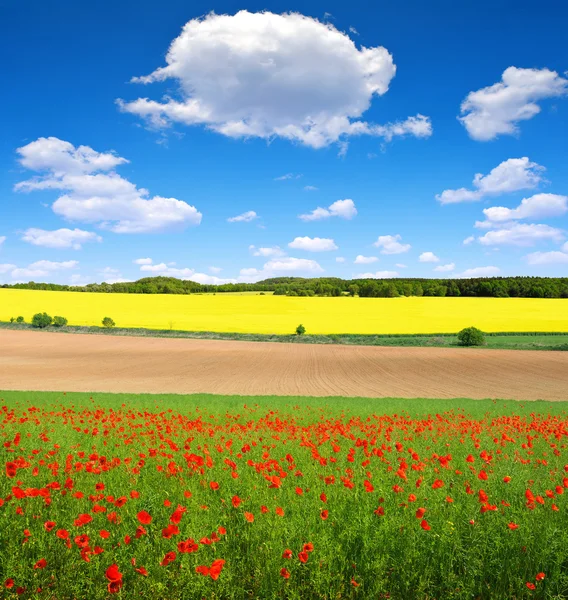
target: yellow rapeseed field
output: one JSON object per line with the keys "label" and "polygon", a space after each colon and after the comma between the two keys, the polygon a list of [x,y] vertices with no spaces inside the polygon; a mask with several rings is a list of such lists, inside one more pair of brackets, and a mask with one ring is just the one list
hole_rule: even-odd
{"label": "yellow rapeseed field", "polygon": [[62,292],[0,289],[0,321],[6,321],[21,314],[29,322],[34,313],[46,311],[53,316],[60,315],[66,317],[71,325],[100,325],[104,316],[113,318],[118,327],[136,327],[198,331],[283,334],[293,332],[298,324],[302,323],[310,334],[349,333],[362,334],[395,333],[454,333],[467,326],[474,325],[487,332],[502,331],[519,331],[568,332],[568,300],[555,299],[402,297],[392,299],[339,297],[335,298],[216,294],[200,295],[147,295]]}

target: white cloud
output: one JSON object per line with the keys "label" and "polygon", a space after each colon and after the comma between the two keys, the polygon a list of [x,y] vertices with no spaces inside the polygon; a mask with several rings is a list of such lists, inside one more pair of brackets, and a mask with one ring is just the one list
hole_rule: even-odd
{"label": "white cloud", "polygon": [[254,256],[269,257],[276,257],[285,256],[286,253],[278,246],[268,247],[261,247],[257,248],[255,245],[250,245],[249,250]]}
{"label": "white cloud", "polygon": [[50,231],[36,228],[30,228],[23,232],[22,240],[34,245],[52,248],[72,248],[76,250],[81,249],[82,245],[87,242],[94,241],[101,242],[102,238],[95,233],[82,230],[76,228],[72,230],[65,228]]}
{"label": "white cloud", "polygon": [[236,138],[255,137],[266,139],[281,137],[318,149],[353,135],[372,135],[390,139],[394,136],[411,135],[424,138],[432,133],[429,119],[420,115],[395,124],[376,125],[360,120],[375,96],[386,94],[396,69],[390,54],[384,47],[358,48],[348,36],[331,25],[297,13],[274,14],[270,12],[251,13],[243,10],[234,15],[210,15],[190,20],[170,46],[166,56],[166,64],[149,75],[132,79],[137,83],[147,84],[173,79],[179,84],[182,101],[167,98],[162,103],[142,97],[132,102],[117,101],[120,109],[142,117],[155,127],[165,127],[175,122],[191,125],[203,125],[223,135]]}
{"label": "white cloud", "polygon": [[568,93],[568,80],[559,76],[557,72],[546,69],[526,69],[510,67],[503,72],[501,82],[469,93],[461,106],[462,116],[458,119],[466,128],[471,138],[481,142],[491,140],[500,135],[513,135],[519,132],[518,122],[533,118],[541,110],[537,102],[543,99],[562,96]]}
{"label": "white cloud", "polygon": [[499,268],[495,266],[488,266],[484,267],[477,267],[466,270],[457,277],[464,278],[490,277],[498,276],[501,272]]}
{"label": "white cloud", "polygon": [[251,268],[241,269],[239,280],[252,282],[262,280],[268,278],[280,276],[284,274],[289,275],[316,275],[324,272],[323,268],[317,262],[313,260],[290,257],[285,257],[281,258],[275,258],[267,262],[262,269]]}
{"label": "white cloud", "polygon": [[406,252],[411,249],[411,244],[404,244],[400,243],[401,237],[399,234],[392,236],[393,235],[379,236],[377,240],[373,245],[376,247],[382,248],[381,253],[384,254],[398,254]]}
{"label": "white cloud", "polygon": [[444,265],[440,265],[434,268],[434,271],[439,272],[450,272],[454,270],[455,270],[455,263],[451,263]]}
{"label": "white cloud", "polygon": [[287,173],[287,174],[274,178],[275,181],[281,181],[293,179],[298,179],[302,177],[302,174]]}
{"label": "white cloud", "polygon": [[345,199],[343,200],[339,200],[333,203],[327,208],[316,207],[311,213],[299,215],[299,218],[304,221],[312,221],[324,219],[332,217],[338,217],[349,220],[357,215],[357,210],[352,199]]}
{"label": "white cloud", "polygon": [[12,264],[8,264],[4,263],[5,264],[0,264],[0,274],[5,274],[12,271],[16,268],[16,265]]}
{"label": "white cloud", "polygon": [[317,191],[320,189],[315,186],[309,185],[307,185],[303,187],[304,191]]}
{"label": "white cloud", "polygon": [[311,252],[323,252],[337,250],[338,248],[333,239],[327,238],[321,238],[317,237],[313,238],[307,236],[303,237],[297,237],[287,245],[291,248],[303,250]]}
{"label": "white cloud", "polygon": [[195,273],[188,278],[189,280],[194,281],[203,285],[221,285],[233,283],[237,283],[239,280],[232,278],[220,278],[215,276],[202,273]]}
{"label": "white cloud", "polygon": [[359,255],[354,259],[354,264],[369,264],[379,261],[378,257],[372,256],[367,256]]}
{"label": "white cloud", "polygon": [[139,271],[150,273],[154,276],[172,277],[182,279],[188,279],[195,273],[195,269],[185,268],[177,268],[169,266],[162,262],[157,264],[142,264]]}
{"label": "white cloud", "polygon": [[227,219],[228,222],[250,222],[258,218],[259,218],[256,212],[254,211],[248,211],[246,212],[241,214],[237,216],[233,217]]}
{"label": "white cloud", "polygon": [[394,265],[398,268],[407,268],[407,264],[397,263]]}
{"label": "white cloud", "polygon": [[455,190],[447,189],[435,197],[441,204],[447,204],[476,201],[488,196],[494,196],[537,187],[543,179],[542,174],[545,168],[531,161],[526,157],[509,159],[501,163],[491,171],[488,175],[476,174],[473,180],[473,190],[464,188]]}
{"label": "white cloud", "polygon": [[5,242],[7,238],[5,237],[7,236],[0,236],[0,246]]}
{"label": "white cloud", "polygon": [[37,140],[17,149],[21,165],[44,174],[17,184],[14,190],[25,192],[40,190],[61,190],[65,192],[51,205],[54,212],[70,221],[93,223],[117,233],[141,233],[161,231],[171,228],[200,224],[202,216],[194,207],[181,200],[156,196],[149,198],[149,192],[136,186],[116,173],[113,168],[128,161],[111,153],[99,153],[86,146],[75,147],[70,143],[54,137]]}
{"label": "white cloud", "polygon": [[54,272],[57,271],[72,269],[77,267],[79,263],[74,260],[59,262],[55,262],[47,260],[41,260],[30,264],[25,268],[16,268],[11,272],[11,276],[13,279],[30,278],[38,278],[45,277]]}
{"label": "white cloud", "polygon": [[345,257],[336,257],[336,259],[335,259],[337,263],[345,263],[346,261]]}
{"label": "white cloud", "polygon": [[218,274],[222,271],[222,268],[214,266],[210,266],[209,269],[209,271],[215,275]]}
{"label": "white cloud", "polygon": [[496,230],[489,231],[483,236],[478,239],[479,243],[489,246],[509,245],[524,246],[531,246],[541,241],[553,241],[558,242],[562,240],[564,236],[562,231],[544,224],[521,224],[515,223],[508,227]]}
{"label": "white cloud", "polygon": [[475,236],[469,236],[462,241],[463,245],[469,245],[475,241]]}
{"label": "white cloud", "polygon": [[561,265],[568,265],[568,248],[565,244],[565,251],[536,252],[529,254],[525,257],[529,265],[534,266]]}
{"label": "white cloud", "polygon": [[384,271],[378,271],[374,273],[365,273],[354,275],[353,279],[385,279],[398,277],[399,273],[395,271],[390,271],[386,270]]}
{"label": "white cloud", "polygon": [[535,219],[559,217],[568,212],[568,197],[549,193],[542,193],[523,199],[517,208],[511,209],[504,207],[493,207],[484,209],[483,212],[488,220],[493,223],[524,219]]}
{"label": "white cloud", "polygon": [[154,261],[150,258],[138,258],[140,259],[136,259],[132,262],[135,264],[142,265],[151,265],[153,262]]}
{"label": "white cloud", "polygon": [[435,263],[440,261],[440,259],[432,252],[424,252],[420,254],[419,258],[419,262],[428,263]]}

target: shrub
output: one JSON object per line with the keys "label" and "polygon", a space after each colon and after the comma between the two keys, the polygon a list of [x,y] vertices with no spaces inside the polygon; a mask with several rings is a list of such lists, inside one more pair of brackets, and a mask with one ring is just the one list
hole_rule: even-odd
{"label": "shrub", "polygon": [[16,323],[24,323],[25,321],[24,317],[22,316],[18,316],[16,319]]}
{"label": "shrub", "polygon": [[54,316],[53,321],[53,326],[56,327],[62,327],[66,326],[68,322],[66,318],[61,316]]}
{"label": "shrub", "polygon": [[306,330],[304,326],[301,323],[296,329],[296,335],[300,336],[305,334]]}
{"label": "shrub", "polygon": [[104,319],[103,317],[102,323],[103,327],[107,328],[108,329],[115,327],[116,324],[115,323],[113,319],[109,317],[105,317]]}
{"label": "shrub", "polygon": [[480,346],[485,344],[485,336],[482,331],[475,327],[468,327],[461,330],[458,334],[458,340],[460,345],[465,346]]}
{"label": "shrub", "polygon": [[10,318],[10,323],[14,323],[15,322],[15,318],[13,317]]}
{"label": "shrub", "polygon": [[38,328],[45,328],[52,324],[53,320],[51,316],[44,312],[42,313],[37,313],[33,316],[32,321],[32,326]]}

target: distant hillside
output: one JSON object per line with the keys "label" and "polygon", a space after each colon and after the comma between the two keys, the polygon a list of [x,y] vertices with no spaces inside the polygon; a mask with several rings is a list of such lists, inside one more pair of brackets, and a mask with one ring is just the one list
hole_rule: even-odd
{"label": "distant hillside", "polygon": [[166,277],[148,277],[131,282],[92,284],[84,286],[72,286],[33,282],[10,285],[4,284],[1,288],[106,293],[162,294],[220,293],[226,292],[269,291],[277,295],[302,296],[340,296],[346,294],[368,297],[429,296],[510,297],[555,298],[568,298],[568,277],[560,278],[528,277],[502,277],[467,279],[425,279],[421,278],[369,279],[344,280],[339,278],[329,277],[316,278],[282,277],[272,278],[253,283],[245,283],[214,285],[203,285],[192,281]]}

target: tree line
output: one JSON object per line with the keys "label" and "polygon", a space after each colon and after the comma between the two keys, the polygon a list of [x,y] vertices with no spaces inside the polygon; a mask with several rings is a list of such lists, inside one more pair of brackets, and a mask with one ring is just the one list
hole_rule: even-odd
{"label": "tree line", "polygon": [[185,294],[239,292],[272,292],[276,295],[301,296],[340,296],[347,295],[365,297],[433,296],[445,297],[513,297],[536,298],[568,298],[568,277],[558,278],[536,277],[503,277],[460,279],[426,279],[422,278],[372,279],[362,279],[346,280],[332,277],[314,278],[284,277],[272,278],[254,283],[241,283],[217,285],[206,285],[187,280],[159,276],[140,279],[132,282],[106,283],[77,286],[30,282],[10,285],[4,284],[1,288],[104,293],[163,294]]}

